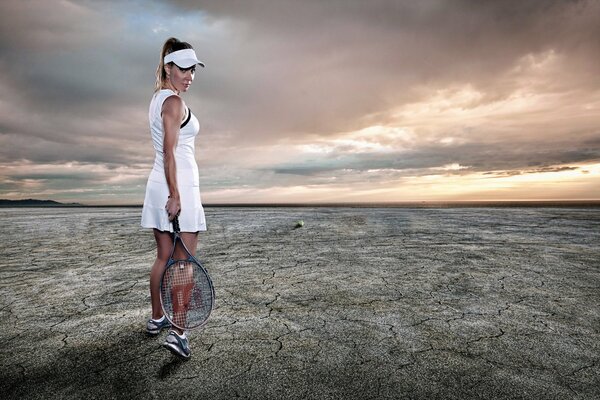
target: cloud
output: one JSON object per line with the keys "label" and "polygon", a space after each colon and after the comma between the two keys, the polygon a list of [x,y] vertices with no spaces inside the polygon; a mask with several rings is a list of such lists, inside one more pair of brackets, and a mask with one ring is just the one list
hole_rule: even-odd
{"label": "cloud", "polygon": [[[58,196],[69,175],[92,195],[98,188],[92,176],[77,174],[63,166],[70,163],[78,168],[94,167],[106,172],[132,170],[138,178],[151,166],[153,155],[146,118],[160,46],[169,35],[191,42],[208,67],[198,72],[192,91],[184,97],[201,122],[197,155],[207,196],[217,200],[238,190],[268,192],[269,188],[293,187],[290,196],[300,190],[363,184],[379,187],[403,176],[425,177],[434,169],[461,178],[473,173],[514,176],[530,175],[599,161],[600,83],[600,3],[596,1],[463,1],[459,0],[387,1],[332,0],[327,2],[279,0],[231,1],[39,1],[5,1],[0,4],[0,84],[0,162],[4,182],[0,196],[18,196],[19,182],[35,182]],[[6,167],[44,165],[59,168],[47,177],[17,177]],[[143,184],[130,195],[142,201]]]}
{"label": "cloud", "polygon": [[[197,6],[195,2],[176,2],[189,8],[201,7],[210,13],[229,18],[232,34],[226,46],[245,61],[241,64],[227,63],[228,75],[239,91],[230,103],[234,121],[242,121],[254,140],[261,137],[311,133],[331,136],[337,132],[370,125],[369,116],[375,114],[377,119],[386,118],[389,111],[401,105],[428,97],[431,91],[468,83],[484,94],[483,102],[510,96],[518,87],[518,83],[497,80],[497,76],[507,74],[523,59],[552,51],[569,58],[569,66],[591,78],[597,70],[588,63],[590,54],[599,54],[594,34],[598,31],[595,19],[585,16],[600,10],[594,2],[494,2],[371,2],[248,2],[243,4],[225,1]],[[239,77],[245,81],[237,85]],[[575,41],[580,49],[572,47]]]}
{"label": "cloud", "polygon": [[[421,175],[431,174],[431,169],[441,169],[454,174],[462,174],[466,170],[478,172],[512,170],[519,171],[523,168],[532,167],[533,172],[561,170],[566,167],[555,168],[551,165],[570,163],[574,163],[600,160],[600,149],[582,149],[567,151],[563,150],[560,146],[544,148],[538,145],[538,150],[532,150],[537,144],[530,143],[527,150],[515,149],[509,143],[502,146],[488,146],[471,144],[467,145],[421,147],[417,150],[386,154],[376,153],[370,153],[335,155],[317,160],[308,158],[305,162],[295,163],[284,163],[273,168],[273,172],[281,174],[311,175],[348,169],[364,171],[378,169],[394,170],[401,171],[405,170],[414,175],[417,169]],[[447,165],[459,165],[463,168],[448,168]]]}

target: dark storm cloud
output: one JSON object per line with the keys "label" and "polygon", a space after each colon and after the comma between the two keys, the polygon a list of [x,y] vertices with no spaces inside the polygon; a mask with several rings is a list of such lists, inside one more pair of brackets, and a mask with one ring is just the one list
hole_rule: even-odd
{"label": "dark storm cloud", "polygon": [[[198,12],[197,23],[210,27],[223,25],[212,34],[189,31],[190,41],[197,40],[199,53],[206,57],[208,67],[198,79],[207,81],[201,93],[192,93],[214,130],[235,131],[235,141],[271,141],[281,137],[309,133],[331,135],[370,124],[373,118],[385,118],[385,111],[424,95],[418,86],[442,87],[456,83],[468,83],[482,88],[487,100],[509,95],[515,88],[506,85],[496,86],[495,78],[510,68],[523,56],[551,49],[565,53],[572,58],[573,69],[583,62],[590,67],[599,54],[600,24],[591,16],[600,12],[599,3],[588,1],[377,1],[265,1],[206,1],[150,2],[146,10],[141,2],[129,3],[129,12],[123,12],[122,2],[6,2],[2,7],[2,64],[10,73],[15,91],[24,92],[21,106],[51,113],[68,111],[110,115],[105,105],[117,106],[128,104],[144,109],[151,85],[160,42],[171,32],[155,37],[137,14],[154,13],[148,24]],[[597,76],[598,69],[592,69],[589,76]],[[138,36],[132,29],[145,28]]]}
{"label": "dark storm cloud", "polygon": [[[328,158],[310,159],[300,163],[286,163],[273,167],[272,171],[278,174],[286,174],[310,176],[325,173],[335,175],[336,171],[346,170],[365,171],[379,169],[388,169],[407,172],[413,175],[425,175],[433,173],[432,170],[443,170],[446,166],[454,164],[462,167],[455,170],[450,169],[445,173],[452,174],[462,174],[476,172],[495,171],[505,175],[512,172],[501,171],[513,171],[515,175],[523,173],[555,172],[568,170],[573,167],[552,167],[553,164],[563,164],[576,163],[584,161],[600,161],[600,148],[593,148],[569,150],[563,150],[569,143],[564,143],[560,145],[544,146],[537,143],[530,143],[526,147],[515,150],[511,144],[492,145],[474,144],[421,147],[416,150],[385,154],[379,153],[361,153],[342,156],[333,155]],[[522,168],[529,168],[523,172]]]}
{"label": "dark storm cloud", "polygon": [[242,32],[227,44],[244,62],[237,64],[226,63],[227,75],[238,89],[227,101],[232,106],[227,111],[257,136],[312,132],[328,135],[369,124],[373,113],[380,119],[382,113],[403,103],[417,100],[422,93],[419,87],[444,87],[449,85],[469,83],[485,92],[484,102],[509,96],[516,88],[505,81],[498,85],[497,77],[514,67],[516,62],[524,56],[551,50],[566,54],[571,60],[572,73],[583,73],[596,81],[597,68],[590,58],[598,59],[600,25],[592,15],[600,13],[598,2],[542,1],[519,1],[404,1],[326,1],[191,2],[175,2],[186,9],[201,8],[218,17],[232,19],[232,25]]}
{"label": "dark storm cloud", "polygon": [[566,166],[562,167],[547,167],[527,170],[525,171],[516,170],[495,172],[486,172],[482,175],[493,175],[493,177],[505,177],[516,176],[526,174],[535,174],[542,173],[555,172],[574,171],[580,169],[577,167],[573,167]]}

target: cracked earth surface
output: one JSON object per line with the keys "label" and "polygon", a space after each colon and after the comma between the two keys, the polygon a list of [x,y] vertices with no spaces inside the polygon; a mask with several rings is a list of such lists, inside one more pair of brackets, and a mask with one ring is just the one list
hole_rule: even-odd
{"label": "cracked earth surface", "polygon": [[[0,392],[3,398],[161,398],[168,394],[177,398],[240,399],[595,399],[600,398],[600,208],[463,208],[431,209],[377,208],[206,208],[209,231],[200,235],[199,255],[213,277],[218,305],[205,329],[190,334],[193,358],[181,363],[160,346],[165,333],[158,338],[145,337],[144,326],[149,314],[148,275],[154,255],[152,232],[139,228],[139,209],[0,209],[5,229],[1,234],[0,299]],[[296,220],[305,221],[303,228],[294,229]]]}

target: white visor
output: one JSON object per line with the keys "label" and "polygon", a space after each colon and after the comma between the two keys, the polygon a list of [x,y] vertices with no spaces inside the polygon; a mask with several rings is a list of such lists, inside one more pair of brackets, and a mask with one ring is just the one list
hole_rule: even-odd
{"label": "white visor", "polygon": [[197,59],[195,51],[192,49],[184,49],[170,53],[164,57],[164,64],[172,62],[178,66],[178,67],[187,69],[197,64],[203,67],[206,65]]}

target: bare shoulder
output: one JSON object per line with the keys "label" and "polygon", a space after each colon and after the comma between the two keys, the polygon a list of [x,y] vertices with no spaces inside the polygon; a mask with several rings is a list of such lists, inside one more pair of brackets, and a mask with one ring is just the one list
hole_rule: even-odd
{"label": "bare shoulder", "polygon": [[181,98],[177,95],[173,94],[165,99],[162,106],[162,114],[170,114],[181,115],[185,108],[185,104]]}

